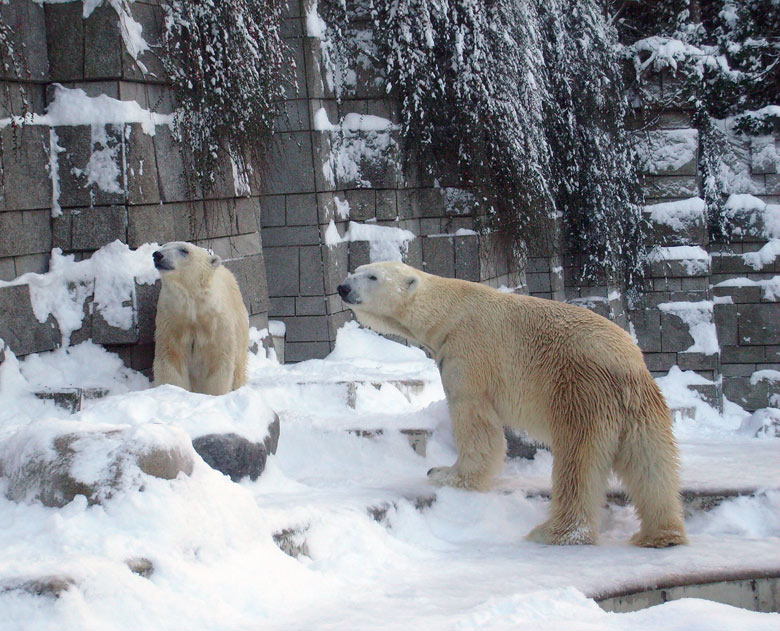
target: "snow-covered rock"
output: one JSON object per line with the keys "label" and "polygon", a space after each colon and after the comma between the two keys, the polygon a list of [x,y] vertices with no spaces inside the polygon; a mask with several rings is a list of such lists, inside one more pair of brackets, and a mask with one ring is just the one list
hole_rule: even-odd
{"label": "snow-covered rock", "polygon": [[780,409],[774,408],[765,408],[756,411],[744,420],[739,428],[739,432],[757,438],[780,438]]}
{"label": "snow-covered rock", "polygon": [[50,420],[31,424],[21,429],[0,444],[0,470],[8,482],[5,495],[17,502],[38,500],[46,506],[59,507],[67,505],[78,495],[85,495],[89,504],[102,504],[118,493],[141,488],[147,476],[173,481],[181,472],[189,476],[193,470],[195,454],[188,438],[181,430],[152,423],[129,428],[109,425],[96,426],[70,421]]}

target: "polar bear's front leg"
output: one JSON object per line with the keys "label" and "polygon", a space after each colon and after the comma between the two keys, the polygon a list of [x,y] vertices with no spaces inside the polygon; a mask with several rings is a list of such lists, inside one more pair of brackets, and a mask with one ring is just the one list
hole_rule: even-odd
{"label": "polar bear's front leg", "polygon": [[448,401],[458,450],[458,458],[452,467],[437,467],[429,470],[428,476],[434,484],[484,491],[490,488],[493,478],[502,468],[506,450],[506,441],[502,425],[490,401],[483,397],[459,398]]}
{"label": "polar bear's front leg", "polygon": [[167,349],[160,349],[155,352],[153,365],[154,381],[154,386],[168,384],[177,386],[187,390],[191,390],[190,378],[188,368],[180,355]]}

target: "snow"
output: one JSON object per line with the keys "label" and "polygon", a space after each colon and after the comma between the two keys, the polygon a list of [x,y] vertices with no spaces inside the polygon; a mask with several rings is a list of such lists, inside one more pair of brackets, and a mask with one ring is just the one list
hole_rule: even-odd
{"label": "snow", "polygon": [[129,330],[133,323],[133,305],[135,297],[135,283],[152,284],[159,278],[159,273],[153,266],[152,253],[159,246],[153,243],[144,245],[134,250],[117,240],[97,250],[90,258],[77,262],[74,255],[63,255],[60,249],[54,248],[50,261],[50,270],[45,273],[26,273],[11,281],[0,281],[0,286],[29,284],[32,307],[37,320],[43,324],[51,314],[56,320],[62,335],[62,345],[67,346],[72,332],[81,328],[84,315],[84,305],[87,298],[93,295],[95,309],[101,314],[109,325]]}
{"label": "snow", "polygon": [[[156,125],[173,125],[173,114],[160,114],[144,109],[136,101],[121,101],[105,95],[90,98],[82,89],[76,88],[71,89],[54,83],[54,98],[47,108],[46,114],[30,114],[24,121],[17,117],[16,124],[56,126],[70,126],[83,125],[100,126],[139,123],[146,134],[154,136]],[[0,119],[0,129],[12,123],[11,118]]]}
{"label": "snow", "polygon": [[713,316],[714,310],[713,301],[700,301],[696,302],[676,302],[662,303],[657,306],[662,312],[669,313],[679,318],[688,326],[690,335],[695,342],[683,352],[696,352],[711,355],[719,353],[719,348],[717,334]]}
{"label": "snow", "polygon": [[711,259],[709,253],[700,246],[673,246],[671,247],[658,247],[652,250],[649,256],[650,262],[667,262],[671,261],[680,262],[686,269],[688,275],[700,275],[709,271]]}
{"label": "snow", "polygon": [[331,220],[324,234],[324,241],[327,246],[332,247],[340,243],[360,241],[367,241],[369,245],[369,254],[370,262],[385,261],[401,261],[408,248],[408,243],[414,239],[415,235],[410,231],[395,227],[350,221],[347,230],[343,236],[340,235],[334,221]]}
{"label": "snow", "polygon": [[696,160],[698,148],[698,131],[694,129],[680,129],[676,130],[660,130],[648,132],[642,139],[638,152],[642,161],[642,169],[645,173],[654,174],[663,174],[677,172],[684,166]]}
{"label": "snow", "polygon": [[760,250],[742,255],[744,262],[755,270],[759,270],[763,267],[772,264],[780,254],[780,238],[772,238]]}
{"label": "snow", "polygon": [[645,210],[649,215],[651,220],[657,223],[669,226],[672,230],[681,230],[691,223],[698,221],[703,221],[706,215],[706,206],[705,201],[698,197],[678,201],[661,203],[645,206]]}
{"label": "snow", "polygon": [[269,320],[268,325],[268,329],[271,335],[275,337],[284,337],[286,333],[286,326],[283,321],[273,320]]}
{"label": "snow", "polygon": [[[0,497],[0,583],[49,575],[70,576],[76,584],[55,600],[15,590],[0,591],[0,629],[70,630],[93,629],[337,629],[612,629],[623,631],[712,628],[734,631],[777,628],[778,618],[692,598],[629,614],[606,614],[588,596],[632,585],[653,585],[666,577],[741,569],[774,570],[780,562],[780,493],[776,492],[780,439],[752,439],[736,431],[749,415],[732,404],[722,416],[686,386],[709,383],[694,373],[673,370],[659,382],[673,406],[696,411],[676,418],[684,488],[711,489],[721,485],[758,492],[726,501],[710,512],[697,512],[687,520],[692,545],[665,550],[638,550],[625,543],[638,524],[631,507],[610,506],[602,512],[602,538],[599,546],[559,548],[530,544],[522,536],[545,517],[550,502],[527,492],[549,489],[551,456],[541,451],[534,461],[508,461],[493,492],[477,493],[429,486],[426,470],[455,460],[454,438],[436,366],[420,349],[403,346],[350,323],[339,330],[334,352],[325,359],[284,366],[262,356],[250,356],[250,384],[222,398],[191,394],[171,386],[155,388],[91,342],[18,361],[10,352],[0,368],[0,439],[21,431],[44,442],[55,424],[72,428],[118,427],[147,443],[163,428],[190,436],[209,431],[238,431],[260,439],[271,407],[279,414],[282,426],[279,449],[259,481],[234,483],[196,457],[193,474],[173,480],[143,478],[143,490],[128,487],[101,505],[89,506],[82,495],[60,510]],[[112,392],[103,399],[85,401],[83,412],[72,415],[29,394],[50,379],[50,386],[104,387]],[[274,545],[271,534],[293,528],[308,555],[290,558]],[[426,457],[415,454],[399,429],[424,428],[431,432]],[[151,560],[155,571],[148,579],[131,573],[124,561],[138,556]],[[368,506],[387,507],[385,518],[375,522],[366,511]],[[416,498],[437,497],[429,508],[415,508]],[[364,438],[345,429],[385,430]],[[345,383],[357,381],[351,406]],[[95,454],[91,467],[99,474],[101,454]]]}
{"label": "snow", "polygon": [[763,298],[767,301],[775,301],[780,299],[780,274],[768,279],[754,280],[744,277],[729,279],[718,283],[713,287],[762,287],[764,291]]}

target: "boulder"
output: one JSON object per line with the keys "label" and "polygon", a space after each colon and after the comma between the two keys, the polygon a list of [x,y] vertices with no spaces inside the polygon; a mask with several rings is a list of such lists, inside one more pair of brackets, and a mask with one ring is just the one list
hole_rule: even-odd
{"label": "boulder", "polygon": [[150,423],[129,428],[108,426],[92,426],[72,421],[41,421],[22,428],[0,444],[0,473],[8,479],[6,494],[13,501],[39,501],[47,507],[64,507],[78,495],[84,495],[90,505],[104,503],[118,493],[142,488],[149,476],[172,481],[181,473],[191,475],[194,464],[194,453],[185,433],[178,429]]}
{"label": "boulder", "polygon": [[739,428],[739,432],[757,438],[780,438],[780,409],[776,408],[764,408],[756,411],[744,420]]}
{"label": "boulder", "polygon": [[280,425],[278,415],[273,412],[273,417],[268,426],[268,432],[263,442],[254,442],[236,433],[212,433],[197,437],[192,442],[194,449],[210,467],[230,477],[232,481],[237,482],[247,477],[254,482],[264,471],[268,455],[276,453],[280,432]]}

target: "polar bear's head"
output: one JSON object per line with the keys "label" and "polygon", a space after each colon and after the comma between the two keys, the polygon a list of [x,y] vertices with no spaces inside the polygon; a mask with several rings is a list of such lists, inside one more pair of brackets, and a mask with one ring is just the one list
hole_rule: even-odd
{"label": "polar bear's head", "polygon": [[177,241],[166,243],[153,253],[154,266],[161,272],[163,282],[174,281],[189,287],[197,287],[206,284],[211,278],[215,269],[221,265],[221,258],[205,249],[186,242]]}
{"label": "polar bear's head", "polygon": [[406,315],[425,276],[423,272],[399,262],[379,262],[360,266],[338,286],[337,290],[342,299],[355,314],[360,323],[380,333],[401,335],[411,337],[410,333],[403,324],[406,320]]}

